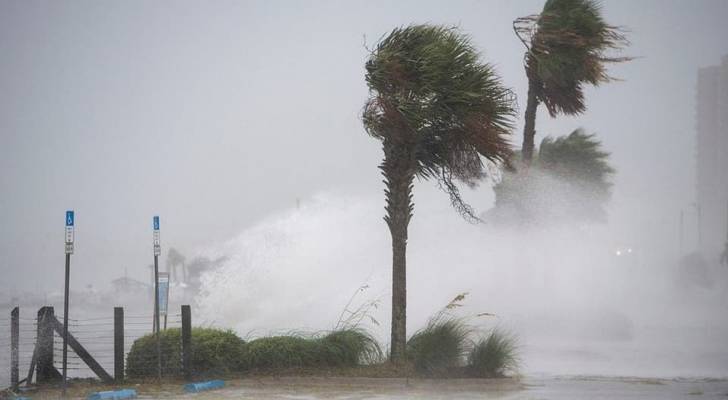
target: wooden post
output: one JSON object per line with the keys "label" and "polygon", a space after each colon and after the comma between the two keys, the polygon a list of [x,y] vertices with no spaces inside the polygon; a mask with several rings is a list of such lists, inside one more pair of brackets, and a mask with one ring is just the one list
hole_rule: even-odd
{"label": "wooden post", "polygon": [[182,337],[182,352],[183,372],[185,379],[192,379],[191,350],[191,310],[189,305],[181,305],[182,331],[181,329]]}
{"label": "wooden post", "polygon": [[115,307],[114,310],[114,377],[117,382],[122,382],[124,379],[124,309],[121,307]]}
{"label": "wooden post", "polygon": [[11,313],[11,383],[13,391],[17,390],[19,383],[19,307],[16,306]]}
{"label": "wooden post", "polygon": [[36,379],[38,383],[46,383],[62,379],[62,376],[54,366],[54,338],[52,321],[55,320],[54,311],[53,307],[46,306],[39,309],[37,316],[37,332]]}

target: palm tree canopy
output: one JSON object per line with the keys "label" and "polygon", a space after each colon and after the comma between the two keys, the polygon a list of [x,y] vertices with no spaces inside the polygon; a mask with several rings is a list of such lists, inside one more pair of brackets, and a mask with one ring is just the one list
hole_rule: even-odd
{"label": "palm tree canopy", "polygon": [[603,193],[608,193],[611,184],[608,179],[615,171],[609,163],[609,153],[602,150],[601,143],[594,134],[587,134],[581,129],[577,129],[567,136],[562,136],[555,139],[548,137],[544,139],[540,145],[538,163],[544,169],[560,177],[591,185]]}
{"label": "palm tree canopy", "polygon": [[594,0],[547,0],[541,14],[517,19],[514,23],[514,28],[528,49],[525,60],[527,73],[530,80],[537,82],[536,95],[539,101],[544,103],[552,117],[559,113],[573,115],[582,113],[585,109],[583,89],[584,84],[598,85],[611,79],[606,70],[606,63],[629,61],[630,57],[614,57],[606,55],[608,51],[620,49],[628,43],[620,28],[611,26],[604,21],[599,3]]}
{"label": "palm tree canopy", "polygon": [[[606,219],[606,204],[610,198],[612,185],[611,179],[615,171],[609,160],[610,154],[603,150],[602,144],[594,134],[588,134],[582,129],[577,129],[568,135],[555,138],[549,137],[543,139],[533,164],[528,174],[503,173],[501,181],[494,187],[496,198],[496,206],[490,215],[503,221],[524,220],[530,221],[549,220],[569,221],[573,219],[599,221]],[[519,156],[515,153],[514,158],[517,162]]]}
{"label": "palm tree canopy", "polygon": [[370,89],[370,98],[364,108],[363,117],[365,128],[370,135],[388,144],[412,146],[415,164],[413,173],[424,178],[434,177],[449,182],[450,176],[472,185],[485,174],[481,156],[493,162],[501,162],[508,159],[510,148],[507,137],[510,133],[515,112],[514,97],[511,91],[504,87],[491,66],[480,62],[478,54],[467,37],[455,29],[429,25],[414,25],[396,29],[378,43],[366,65],[366,81]]}
{"label": "palm tree canopy", "polygon": [[168,267],[183,264],[185,263],[186,259],[181,253],[174,248],[170,246],[168,253],[166,263]]}

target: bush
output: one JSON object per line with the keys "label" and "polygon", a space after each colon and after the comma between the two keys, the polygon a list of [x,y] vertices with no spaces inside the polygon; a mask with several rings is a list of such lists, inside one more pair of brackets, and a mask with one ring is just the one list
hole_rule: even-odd
{"label": "bush", "polygon": [[[226,373],[238,370],[244,367],[245,342],[230,331],[208,328],[192,328],[191,346],[192,350],[191,361],[193,373],[198,375]],[[127,358],[127,377],[140,377],[157,376],[157,359],[156,340],[154,334],[150,334],[137,339],[132,346]],[[182,375],[181,344],[181,332],[179,328],[165,330],[160,332],[160,341],[162,368],[162,374],[166,376]]]}
{"label": "bush", "polygon": [[192,358],[191,362],[194,373],[198,375],[209,373],[227,373],[240,370],[244,367],[246,343],[232,331],[228,330],[221,330],[209,328],[192,328]]}
{"label": "bush", "polygon": [[276,336],[260,338],[249,342],[247,348],[247,367],[255,369],[273,369],[288,368],[310,366],[316,364],[315,360],[316,354],[320,352],[315,341],[295,336]]}
{"label": "bush", "polygon": [[[157,357],[156,340],[154,334],[148,334],[135,340],[127,356],[126,371],[127,377],[133,377],[157,376]],[[181,359],[180,355],[181,347],[181,333],[179,328],[163,330],[160,334],[162,374],[167,376],[170,375],[179,375],[181,372]]]}
{"label": "bush", "polygon": [[506,372],[516,370],[518,366],[517,347],[515,337],[497,330],[493,330],[487,338],[483,339],[474,346],[468,358],[468,371],[474,376],[488,378],[504,376]]}
{"label": "bush", "polygon": [[259,338],[250,342],[247,347],[247,367],[254,369],[273,369],[323,367],[350,367],[379,361],[381,357],[381,350],[376,341],[364,331],[353,329],[346,329],[332,332],[322,337],[307,338],[296,336],[279,336]]}
{"label": "bush", "polygon": [[407,344],[407,356],[417,372],[431,376],[442,375],[455,368],[460,367],[463,363],[468,346],[468,336],[470,332],[468,328],[461,319],[450,317],[443,318],[439,317],[430,321],[425,328],[415,333],[409,340]]}

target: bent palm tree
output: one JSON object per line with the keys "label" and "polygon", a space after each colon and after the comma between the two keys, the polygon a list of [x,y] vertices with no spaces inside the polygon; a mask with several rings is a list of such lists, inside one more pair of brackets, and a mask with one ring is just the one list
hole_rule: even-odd
{"label": "bent palm tree", "polygon": [[393,256],[391,360],[396,363],[403,362],[406,343],[406,249],[409,223],[413,213],[412,187],[415,176],[424,179],[436,179],[443,190],[449,194],[452,204],[463,216],[477,219],[473,211],[461,198],[454,179],[473,186],[485,175],[485,162],[500,163],[508,159],[511,152],[507,137],[510,132],[515,111],[514,97],[509,89],[505,88],[491,66],[480,63],[478,55],[468,38],[454,29],[428,25],[416,25],[394,30],[376,46],[366,64],[366,81],[370,90],[370,97],[363,110],[363,123],[368,134],[382,142],[385,157],[380,167],[384,177],[386,204],[384,218],[391,233]]}
{"label": "bent palm tree", "polygon": [[519,18],[514,21],[514,30],[527,49],[525,56],[525,68],[529,83],[522,151],[522,158],[526,164],[530,165],[534,149],[535,125],[536,113],[539,103],[544,103],[552,118],[560,113],[568,115],[578,115],[586,110],[583,89],[584,84],[598,85],[610,81],[610,77],[606,72],[606,63],[629,61],[630,57],[612,57],[605,55],[608,50],[620,49],[629,43],[619,28],[608,25],[603,19],[598,1],[592,0],[546,0],[542,14]]}

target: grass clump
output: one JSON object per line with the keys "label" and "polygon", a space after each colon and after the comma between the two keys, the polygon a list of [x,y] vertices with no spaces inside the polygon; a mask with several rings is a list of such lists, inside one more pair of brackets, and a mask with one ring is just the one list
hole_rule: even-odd
{"label": "grass clump", "polygon": [[[193,328],[191,334],[191,362],[194,375],[216,374],[233,372],[241,369],[245,360],[245,342],[231,331],[209,328]],[[157,372],[157,355],[156,340],[154,334],[150,334],[137,339],[133,344],[127,358],[126,375],[133,378],[155,376]],[[181,330],[177,328],[171,328],[160,332],[160,341],[162,374],[166,376],[176,376],[182,374],[181,344]]]}
{"label": "grass clump", "polygon": [[332,352],[333,360],[338,366],[353,366],[374,364],[382,361],[383,355],[381,348],[376,340],[369,333],[360,329],[350,328],[333,331],[320,339],[325,346]]}
{"label": "grass clump", "polygon": [[417,372],[429,376],[442,376],[462,366],[469,344],[468,338],[470,331],[462,319],[448,316],[443,318],[442,314],[429,322],[425,328],[415,333],[409,340],[407,344],[407,356]]}
{"label": "grass clump", "polygon": [[381,350],[376,340],[364,331],[356,329],[343,329],[331,332],[321,337],[281,336],[266,337],[253,340],[247,345],[247,366],[252,369],[266,370],[300,368],[350,367],[377,362],[381,357]]}
{"label": "grass clump", "polygon": [[469,355],[467,368],[470,374],[474,376],[486,378],[503,377],[507,371],[515,371],[518,367],[517,344],[516,340],[514,336],[495,329],[485,338],[476,343]]}

